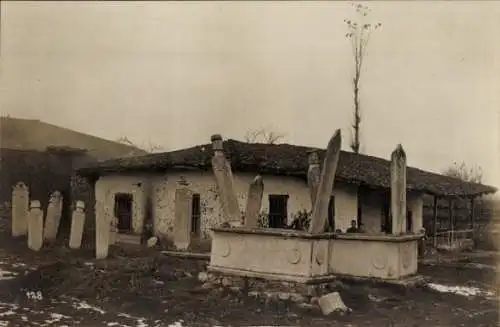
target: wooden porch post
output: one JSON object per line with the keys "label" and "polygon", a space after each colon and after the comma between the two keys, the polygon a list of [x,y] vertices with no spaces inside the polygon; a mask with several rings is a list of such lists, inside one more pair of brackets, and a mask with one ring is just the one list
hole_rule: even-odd
{"label": "wooden porch post", "polygon": [[470,228],[472,229],[474,228],[475,212],[475,197],[471,197],[471,204],[470,221]]}
{"label": "wooden porch post", "polygon": [[433,229],[434,239],[433,241],[434,247],[437,247],[437,224],[438,206],[437,208],[438,202],[438,197],[434,195],[433,217]]}
{"label": "wooden porch post", "polygon": [[454,232],[455,228],[454,213],[454,201],[453,197],[450,197],[449,200],[449,219],[451,232],[449,232],[449,245],[453,244],[454,242]]}
{"label": "wooden porch post", "polygon": [[450,229],[454,229],[453,212],[453,203],[454,205],[453,199],[451,196],[448,201],[449,203],[449,227]]}

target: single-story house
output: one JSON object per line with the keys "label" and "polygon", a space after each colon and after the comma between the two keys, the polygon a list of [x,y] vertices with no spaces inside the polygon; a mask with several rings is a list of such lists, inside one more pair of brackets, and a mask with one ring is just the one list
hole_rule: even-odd
{"label": "single-story house", "polygon": [[[202,238],[209,238],[211,228],[222,222],[222,218],[215,179],[211,166],[213,151],[211,143],[175,151],[127,158],[109,160],[81,168],[77,172],[95,183],[95,198],[107,210],[117,217],[119,233],[140,235],[148,221],[152,223],[154,235],[167,238],[174,230],[175,192],[179,180],[186,180],[193,194],[192,217],[192,233]],[[287,144],[270,144],[246,143],[234,140],[225,140],[224,151],[231,164],[235,188],[242,213],[244,212],[249,184],[256,174],[262,174],[264,182],[264,192],[261,211],[268,227],[279,228],[291,223],[297,213],[311,210],[311,201],[307,184],[308,154],[311,148]],[[335,229],[346,230],[354,219],[361,225],[366,233],[384,233],[389,218],[390,206],[390,161],[381,158],[341,151],[331,204],[331,218]],[[429,194],[438,197],[457,196],[473,198],[485,194],[496,192],[495,188],[481,184],[471,183],[414,168],[407,167],[408,215],[407,232],[420,232],[422,224],[422,195]],[[321,161],[325,150],[318,149]],[[102,212],[95,219],[102,219]]]}
{"label": "single-story house", "polygon": [[[82,200],[88,203],[93,202],[92,191],[87,183],[77,178],[74,174],[75,168],[100,160],[106,160],[136,155],[144,155],[148,152],[132,146],[83,133],[36,119],[26,119],[7,116],[1,116],[0,121],[0,216],[10,217],[10,204],[12,197],[12,187],[21,182],[28,186],[31,200],[40,200],[45,211],[51,192],[60,191],[64,196],[62,224],[69,228],[71,215],[71,204],[78,200]],[[87,221],[94,225],[89,214]]]}

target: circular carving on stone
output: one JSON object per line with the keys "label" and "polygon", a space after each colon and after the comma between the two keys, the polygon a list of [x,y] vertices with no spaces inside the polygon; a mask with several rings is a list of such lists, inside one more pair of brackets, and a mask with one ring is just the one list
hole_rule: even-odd
{"label": "circular carving on stone", "polygon": [[401,261],[404,268],[408,268],[410,264],[410,245],[408,244],[404,244],[403,246],[402,244],[401,255]]}
{"label": "circular carving on stone", "polygon": [[223,241],[221,245],[221,250],[220,255],[223,257],[228,257],[230,255],[231,251],[230,243],[227,241]]}
{"label": "circular carving on stone", "polygon": [[301,259],[301,254],[299,250],[295,248],[293,248],[288,251],[287,252],[287,259],[289,263],[293,264],[297,264]]}
{"label": "circular carving on stone", "polygon": [[387,265],[387,259],[385,256],[381,255],[375,255],[372,259],[372,263],[373,267],[380,270],[385,268]]}

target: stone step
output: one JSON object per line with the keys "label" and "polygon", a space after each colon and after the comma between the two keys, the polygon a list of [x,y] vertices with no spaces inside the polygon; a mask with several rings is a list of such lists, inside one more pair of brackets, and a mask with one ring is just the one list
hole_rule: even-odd
{"label": "stone step", "polygon": [[116,236],[116,243],[132,244],[136,245],[140,245],[141,243],[141,237],[140,235],[126,234],[121,233],[117,233]]}

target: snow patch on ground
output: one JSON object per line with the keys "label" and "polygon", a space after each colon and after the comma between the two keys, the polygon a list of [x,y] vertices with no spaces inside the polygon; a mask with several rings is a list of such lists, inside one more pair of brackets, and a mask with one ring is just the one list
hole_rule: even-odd
{"label": "snow patch on ground", "polygon": [[72,307],[78,310],[91,310],[97,312],[101,314],[105,314],[107,312],[102,309],[98,307],[94,306],[91,305],[84,301],[80,301],[76,299],[75,298],[73,304],[72,302]]}
{"label": "snow patch on ground", "polygon": [[72,317],[67,316],[57,313],[52,313],[50,314],[51,318],[50,320],[46,320],[44,321],[48,324],[52,324],[58,322],[63,319],[66,318],[68,319]]}
{"label": "snow patch on ground", "polygon": [[446,293],[451,293],[464,296],[491,296],[495,295],[491,292],[485,291],[475,287],[465,286],[450,286],[434,283],[427,283],[428,287],[439,292]]}
{"label": "snow patch on ground", "polygon": [[126,325],[125,325],[115,322],[110,322],[105,326],[114,327],[130,327]]}
{"label": "snow patch on ground", "polygon": [[16,263],[12,264],[13,269],[14,268],[24,267],[28,266],[24,263]]}
{"label": "snow patch on ground", "polygon": [[122,317],[129,318],[127,319],[135,320],[136,324],[136,327],[148,327],[149,325],[145,323],[146,318],[133,316],[125,313],[120,313],[116,316]]}
{"label": "snow patch on ground", "polygon": [[0,267],[0,281],[3,280],[11,280],[15,278],[18,274],[15,272],[8,271],[6,270],[2,270]]}
{"label": "snow patch on ground", "polygon": [[0,309],[4,309],[7,308],[15,310],[19,308],[19,306],[15,304],[10,303],[6,303],[0,302]]}
{"label": "snow patch on ground", "polygon": [[12,315],[15,315],[16,313],[16,312],[12,310],[7,310],[9,311],[2,312],[0,313],[0,317]]}
{"label": "snow patch on ground", "polygon": [[169,324],[168,327],[183,327],[182,322],[183,321],[177,321],[172,324]]}

